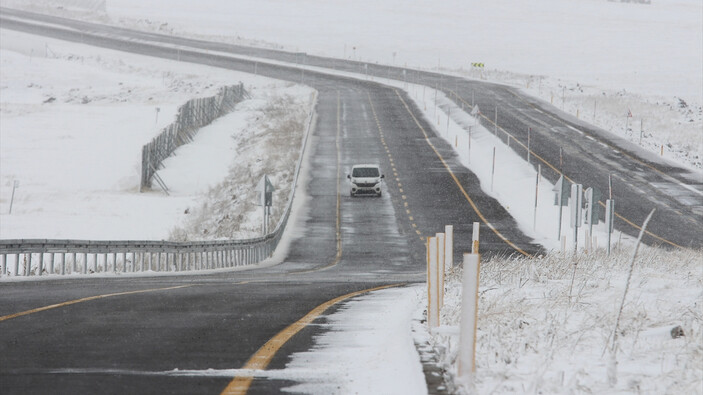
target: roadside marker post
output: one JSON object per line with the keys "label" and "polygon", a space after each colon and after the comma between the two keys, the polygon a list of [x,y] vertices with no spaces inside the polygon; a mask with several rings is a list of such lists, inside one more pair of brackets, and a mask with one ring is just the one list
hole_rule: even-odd
{"label": "roadside marker post", "polygon": [[580,184],[571,184],[571,209],[570,224],[574,231],[574,242],[573,240],[574,248],[574,254],[576,254],[578,246],[578,229],[582,224],[582,213],[583,191],[583,186]]}
{"label": "roadside marker post", "polygon": [[478,222],[473,222],[472,243],[472,254],[479,254],[479,248],[480,242],[479,244],[480,230],[480,223]]}
{"label": "roadside marker post", "polygon": [[443,306],[444,302],[445,274],[445,238],[445,233],[436,233],[437,251],[437,269],[436,267],[438,282],[438,304],[440,311]]}
{"label": "roadside marker post", "polygon": [[530,153],[531,135],[531,129],[532,128],[528,127],[527,142],[527,159],[528,165],[530,162]]}
{"label": "roadside marker post", "polygon": [[275,190],[273,185],[267,175],[264,175],[260,180],[257,185],[256,190],[258,196],[257,201],[258,205],[262,206],[263,210],[263,214],[262,233],[264,235],[268,234],[268,222],[271,211],[272,201],[272,195]]}
{"label": "roadside marker post", "polygon": [[496,148],[497,147],[493,147],[492,163],[491,176],[491,193],[493,190],[494,180],[495,166]]}
{"label": "roadside marker post", "polygon": [[437,261],[437,242],[435,237],[429,237],[427,240],[427,256],[428,268],[427,273],[428,295],[427,319],[428,327],[431,329],[439,326],[439,295]]}
{"label": "roadside marker post", "polygon": [[611,250],[611,237],[613,229],[614,213],[614,209],[615,201],[612,199],[607,199],[606,201],[605,216],[605,220],[607,236],[607,254],[609,257]]}
{"label": "roadside marker post", "polygon": [[463,265],[461,317],[458,362],[459,377],[465,380],[471,380],[473,374],[476,370],[475,358],[477,321],[479,280],[480,266],[480,255],[464,253],[463,258]]}
{"label": "roadside marker post", "polygon": [[601,197],[601,192],[596,188],[590,187],[585,190],[585,208],[586,212],[584,217],[585,223],[589,225],[589,234],[594,234],[592,229],[594,224],[598,224],[600,217],[600,206],[598,203]]}
{"label": "roadside marker post", "polygon": [[10,204],[8,214],[11,214],[12,212],[13,203],[14,201],[15,191],[19,186],[20,183],[19,180],[14,180],[13,182],[13,186]]}
{"label": "roadside marker post", "polygon": [[534,213],[533,214],[533,230],[537,229],[536,228],[537,209],[538,205],[538,201],[539,183],[541,176],[541,164],[538,164],[538,171],[536,176],[535,193]]}
{"label": "roadside marker post", "polygon": [[445,225],[445,243],[444,252],[445,250],[444,269],[445,273],[449,272],[453,267],[453,225]]}
{"label": "roadside marker post", "polygon": [[568,205],[569,199],[569,193],[571,182],[565,179],[563,175],[561,175],[552,191],[555,192],[555,198],[554,205],[557,205],[559,208],[558,225],[558,235],[557,240],[561,240],[562,215],[563,217],[563,206]]}

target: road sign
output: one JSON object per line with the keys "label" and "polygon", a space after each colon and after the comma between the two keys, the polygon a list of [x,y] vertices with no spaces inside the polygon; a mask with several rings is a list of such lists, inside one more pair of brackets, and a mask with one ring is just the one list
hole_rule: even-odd
{"label": "road sign", "polygon": [[590,188],[586,189],[585,194],[585,223],[591,225],[597,225],[600,219],[600,208],[599,201],[601,197],[601,192],[596,188]]}
{"label": "road sign", "polygon": [[256,188],[258,205],[261,206],[268,207],[272,206],[272,193],[276,190],[267,175],[264,175],[260,180]]}
{"label": "road sign", "polygon": [[576,227],[580,227],[582,224],[582,213],[583,193],[583,189],[581,184],[571,184],[571,212],[570,225],[572,228]]}
{"label": "road sign", "polygon": [[478,105],[475,105],[472,110],[471,113],[472,116],[476,116],[481,115],[481,113]]}
{"label": "road sign", "polygon": [[[572,183],[564,178],[565,177],[561,176],[560,177],[552,191],[555,192],[554,205],[568,206],[569,200],[569,196],[571,188]],[[561,204],[559,203],[561,199]]]}

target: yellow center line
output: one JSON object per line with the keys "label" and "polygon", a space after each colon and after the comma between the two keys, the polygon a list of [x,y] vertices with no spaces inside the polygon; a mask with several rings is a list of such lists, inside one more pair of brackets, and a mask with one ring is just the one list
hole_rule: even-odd
{"label": "yellow center line", "polygon": [[3,316],[0,316],[0,322],[19,317],[39,312],[57,308],[64,307],[79,303],[100,299],[118,296],[129,295],[144,293],[177,289],[194,286],[194,284],[188,284],[190,285],[185,285],[162,288],[158,288],[142,290],[121,292],[108,294],[98,295],[72,300],[60,303],[54,304],[25,311]]}
{"label": "yellow center line", "polygon": [[[606,141],[597,140],[612,149],[616,150],[631,159],[667,177],[671,177],[652,166],[628,154],[621,149],[613,146]],[[557,168],[535,152],[530,149],[530,155],[536,158],[557,173],[563,175],[564,179],[572,183],[576,183],[576,181],[560,172]],[[481,112],[480,116],[509,136],[518,144],[522,147],[527,150],[527,146],[510,133],[482,113]],[[670,245],[683,249],[684,247],[678,244],[657,235],[648,230],[644,230],[646,234]],[[642,228],[617,212],[615,212],[615,216],[634,228],[638,230]],[[567,125],[564,121],[546,112],[542,112],[546,115],[561,124]],[[450,90],[457,98],[471,108],[471,105],[455,92]],[[535,105],[529,102],[512,92],[511,93],[530,106],[536,109]],[[579,129],[582,133],[587,134],[594,138],[591,134]],[[599,201],[599,204],[605,208],[605,203]]]}
{"label": "yellow center line", "polygon": [[410,115],[425,137],[425,140],[435,153],[464,196],[483,223],[487,225],[498,237],[517,251],[526,256],[531,257],[532,255],[524,251],[508,239],[487,220],[474,202],[463,187],[458,179],[436,148],[431,142],[427,133],[421,125],[410,108],[397,90],[395,92],[397,96],[403,104]]}
{"label": "yellow center line", "polygon": [[392,284],[354,292],[332,299],[318,306],[299,320],[285,328],[266,343],[246,362],[242,369],[252,371],[250,375],[242,375],[235,377],[221,393],[223,395],[241,395],[246,394],[254,378],[253,374],[257,371],[265,370],[272,359],[282,346],[289,341],[292,337],[303,329],[333,305],[351,298],[367,293],[388,288],[401,286],[405,284]]}
{"label": "yellow center line", "polygon": [[342,244],[341,229],[341,189],[340,182],[341,160],[340,147],[341,125],[341,110],[340,95],[337,91],[337,128],[336,135],[337,177],[337,190],[336,213],[336,255],[333,262],[323,267],[309,270],[296,271],[286,274],[304,274],[326,270],[335,266],[341,261],[343,248]]}

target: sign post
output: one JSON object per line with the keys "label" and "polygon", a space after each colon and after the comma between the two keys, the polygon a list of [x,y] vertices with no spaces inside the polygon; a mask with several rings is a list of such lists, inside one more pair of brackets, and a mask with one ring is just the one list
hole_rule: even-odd
{"label": "sign post", "polygon": [[558,228],[558,235],[557,240],[561,240],[561,230],[563,211],[563,206],[568,205],[569,199],[569,193],[571,186],[571,182],[567,180],[561,175],[555,186],[552,190],[555,194],[555,200],[554,205],[559,205]]}
{"label": "sign post", "polygon": [[600,190],[591,187],[586,189],[585,194],[585,208],[586,212],[585,217],[585,223],[589,225],[589,234],[592,235],[593,233],[592,229],[594,224],[597,225],[599,221],[600,217],[600,208],[599,203],[601,196]]}
{"label": "sign post", "polygon": [[272,203],[272,195],[275,190],[273,185],[267,175],[264,175],[260,180],[258,184],[256,189],[258,198],[257,204],[263,207],[263,217],[262,232],[265,236],[268,232],[268,218],[270,214]]}
{"label": "sign post", "polygon": [[615,201],[612,199],[606,199],[605,216],[605,220],[607,236],[607,255],[610,256],[611,246],[611,235],[613,230],[614,214],[614,209]]}
{"label": "sign post", "polygon": [[571,218],[570,224],[574,231],[574,253],[578,252],[577,251],[578,243],[578,229],[582,224],[582,212],[583,190],[583,186],[580,184],[572,184],[571,187]]}

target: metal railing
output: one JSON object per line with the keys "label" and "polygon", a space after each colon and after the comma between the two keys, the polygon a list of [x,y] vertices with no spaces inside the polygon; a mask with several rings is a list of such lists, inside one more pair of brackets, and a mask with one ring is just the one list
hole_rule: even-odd
{"label": "metal railing", "polygon": [[[215,96],[204,98],[191,99],[179,108],[175,121],[163,129],[163,131],[150,142],[142,148],[142,158],[140,192],[145,188],[150,188],[152,179],[164,160],[170,156],[178,147],[192,141],[196,132],[203,127],[208,125],[213,121],[233,110],[235,105],[241,101],[248,95],[241,82],[239,85],[227,86],[222,87]],[[157,178],[161,188],[167,191],[165,185]]]}
{"label": "metal railing", "polygon": [[[289,218],[302,163],[314,117],[314,109],[308,117],[291,188],[285,210],[274,230],[267,235],[256,238],[237,240],[183,242],[149,241],[112,241],[28,239],[0,240],[0,277],[19,276],[31,276],[106,273],[173,272],[229,268],[255,264],[271,257],[281,239]],[[316,94],[310,100],[316,104]]]}

